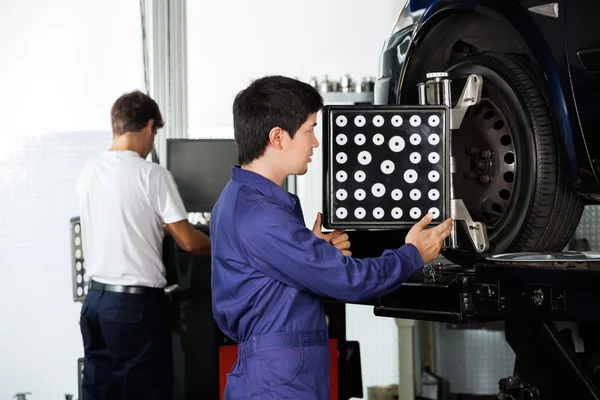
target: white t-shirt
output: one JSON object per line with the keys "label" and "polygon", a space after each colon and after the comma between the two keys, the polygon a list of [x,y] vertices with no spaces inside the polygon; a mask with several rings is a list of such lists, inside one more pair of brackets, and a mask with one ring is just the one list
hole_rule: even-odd
{"label": "white t-shirt", "polygon": [[145,286],[162,288],[166,285],[165,269],[162,259],[163,225],[187,219],[187,214],[171,173],[160,165],[147,161],[134,152],[127,151],[107,151],[86,164],[80,175],[77,183],[83,251],[88,278],[106,284]]}

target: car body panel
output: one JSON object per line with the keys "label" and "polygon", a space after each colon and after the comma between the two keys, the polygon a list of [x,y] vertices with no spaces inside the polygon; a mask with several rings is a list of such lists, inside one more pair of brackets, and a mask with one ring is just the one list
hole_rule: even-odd
{"label": "car body panel", "polygon": [[598,25],[600,21],[600,2],[585,0],[569,0],[565,5],[566,31],[566,51],[568,59],[569,76],[571,77],[571,85],[575,99],[576,110],[580,126],[585,136],[586,146],[593,164],[600,165],[600,136],[597,132],[600,126],[600,31]]}

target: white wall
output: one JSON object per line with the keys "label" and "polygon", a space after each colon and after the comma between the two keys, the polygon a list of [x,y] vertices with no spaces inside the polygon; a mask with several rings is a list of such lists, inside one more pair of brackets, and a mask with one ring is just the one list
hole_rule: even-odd
{"label": "white wall", "polygon": [[378,67],[378,57],[384,41],[389,35],[399,12],[404,4],[404,0],[316,0],[290,1],[268,0],[242,1],[231,0],[211,1],[194,1],[188,0],[188,64],[189,86],[189,128],[194,133],[210,127],[231,127],[231,107],[235,94],[249,84],[250,80],[268,74],[280,74],[299,78],[307,81],[312,76],[320,77],[327,74],[331,77],[339,77],[347,73],[355,77],[376,76]]}
{"label": "white wall", "polygon": [[72,302],[69,219],[78,214],[74,193],[75,179],[84,162],[107,147],[110,141],[110,105],[121,93],[143,87],[141,36],[138,1],[106,0],[101,1],[81,0],[3,0],[0,4],[0,122],[0,295],[0,399],[11,399],[16,392],[32,391],[31,399],[64,399],[65,392],[77,395],[77,359],[83,355],[78,322],[80,303]]}
{"label": "white wall", "polygon": [[[377,77],[378,59],[384,41],[389,35],[399,13],[405,2],[401,0],[319,0],[289,1],[269,0],[241,1],[227,0],[209,2],[188,0],[188,21],[189,129],[192,137],[233,137],[231,107],[235,95],[253,79],[268,74],[280,74],[299,78],[307,82],[312,76],[336,78],[348,73],[357,80],[365,76]],[[347,336],[349,340],[358,340],[361,344],[364,393],[367,386],[398,383],[397,330],[395,320],[373,316],[372,307],[347,305]],[[302,202],[307,225],[312,226],[317,212],[321,210],[321,177],[322,154],[320,147],[315,153],[307,175],[299,177],[298,192]]]}

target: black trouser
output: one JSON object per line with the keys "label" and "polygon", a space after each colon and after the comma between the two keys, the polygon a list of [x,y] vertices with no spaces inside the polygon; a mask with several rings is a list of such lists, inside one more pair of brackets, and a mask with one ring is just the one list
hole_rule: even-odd
{"label": "black trouser", "polygon": [[166,299],[162,290],[155,290],[141,294],[127,294],[110,292],[103,289],[90,289],[83,303],[80,322],[85,354],[82,388],[82,400],[170,400],[172,396],[173,375],[172,370],[172,346]]}

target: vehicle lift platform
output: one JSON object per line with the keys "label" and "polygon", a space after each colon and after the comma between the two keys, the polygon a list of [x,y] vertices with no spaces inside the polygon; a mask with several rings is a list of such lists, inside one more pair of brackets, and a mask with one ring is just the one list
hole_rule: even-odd
{"label": "vehicle lift platform", "polygon": [[[440,260],[425,266],[422,272],[413,276],[393,293],[362,303],[372,305],[376,316],[465,324],[504,321],[506,339],[516,355],[514,375],[500,380],[498,398],[515,400],[600,399],[600,253],[583,252],[492,254],[485,223],[473,220],[462,199],[455,197],[453,181],[457,168],[452,149],[452,131],[459,129],[468,108],[480,102],[483,82],[481,76],[474,74],[468,77],[460,97],[454,99],[448,73],[427,73],[427,81],[418,85],[419,105],[377,105],[325,106],[323,111],[324,129],[323,211],[325,229],[348,229],[352,241],[353,257],[377,257],[386,249],[395,248],[404,241],[405,232],[427,213],[434,215],[432,225],[442,223],[446,217],[452,217],[455,223]],[[555,321],[576,323],[584,351],[577,353],[571,330],[557,328]]]}
{"label": "vehicle lift platform", "polygon": [[[600,399],[600,289],[600,254],[568,253],[553,254],[520,253],[489,257],[465,266],[442,262],[426,265],[422,272],[414,276],[394,293],[377,299],[373,306],[376,316],[466,324],[505,321],[505,338],[516,354],[515,375],[499,380],[499,399]],[[559,331],[553,322],[565,321],[578,323],[579,334],[584,343],[584,352],[576,353],[570,330]]]}

